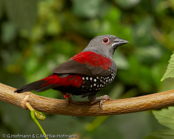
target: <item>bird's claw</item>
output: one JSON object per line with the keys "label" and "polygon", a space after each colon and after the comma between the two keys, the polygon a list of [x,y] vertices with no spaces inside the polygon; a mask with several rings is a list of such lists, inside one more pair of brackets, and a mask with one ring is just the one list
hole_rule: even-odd
{"label": "bird's claw", "polygon": [[107,101],[107,100],[111,100],[109,96],[107,95],[103,95],[105,96],[96,97],[96,100],[100,100],[99,105],[100,109],[104,109],[102,107],[103,103]]}

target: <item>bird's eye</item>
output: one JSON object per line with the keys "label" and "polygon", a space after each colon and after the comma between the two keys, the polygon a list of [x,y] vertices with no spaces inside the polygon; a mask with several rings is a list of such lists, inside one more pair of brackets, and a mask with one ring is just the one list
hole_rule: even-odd
{"label": "bird's eye", "polygon": [[109,39],[107,38],[103,38],[103,42],[104,44],[108,44],[109,43]]}

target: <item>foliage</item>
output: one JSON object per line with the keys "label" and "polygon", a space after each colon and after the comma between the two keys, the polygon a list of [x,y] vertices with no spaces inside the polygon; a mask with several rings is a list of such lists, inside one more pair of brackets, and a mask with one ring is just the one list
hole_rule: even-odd
{"label": "foliage", "polygon": [[157,131],[151,134],[150,136],[146,137],[146,139],[170,139],[174,138],[174,115],[173,117],[174,113],[174,107],[170,106],[172,107],[169,107],[166,109],[159,110],[153,111],[153,113],[160,124],[161,124],[169,128],[170,129],[165,130],[167,129]]}
{"label": "foliage", "polygon": [[174,51],[173,54],[172,54],[170,59],[169,62],[167,69],[167,70],[161,80],[163,81],[165,79],[170,77],[174,77]]}
{"label": "foliage", "polygon": [[[161,110],[154,110],[153,113],[155,117],[158,121],[161,124],[169,128],[170,129],[165,130],[161,130],[153,133],[145,138],[150,139],[170,139],[174,138],[174,107],[172,106],[167,108],[165,108]],[[174,75],[173,74],[174,67],[173,64],[174,58],[174,54],[172,54],[170,59],[169,62],[167,69],[164,75],[161,80],[163,80],[170,77],[171,79]]]}
{"label": "foliage", "polygon": [[174,123],[173,125],[174,121],[174,116],[173,118],[174,112],[174,107],[169,107],[166,109],[162,109],[160,112],[159,110],[153,111],[153,113],[160,124],[161,123],[163,125],[172,129],[174,129]]}
{"label": "foliage", "polygon": [[[0,0],[0,81],[11,86],[18,87],[42,78],[50,74],[51,70],[74,55],[80,52],[94,36],[105,34],[112,34],[129,41],[129,44],[118,48],[114,56],[118,69],[117,77],[112,84],[98,94],[99,96],[108,92],[112,99],[138,96],[157,92],[171,88],[173,79],[167,79],[161,83],[160,80],[164,73],[169,58],[173,49],[174,40],[173,39],[174,33],[173,29],[174,15],[174,8],[172,0],[92,0],[85,1],[79,0],[32,0],[28,1],[16,0]],[[105,137],[124,139],[138,139],[148,135],[152,132],[161,128],[154,117],[148,112],[141,112],[143,113],[129,114],[117,116],[101,117],[73,117],[51,115],[47,115],[47,119],[41,123],[41,124],[47,134],[75,134],[82,138],[107,138]],[[4,133],[17,134],[40,134],[39,129],[32,123],[28,112],[7,104],[0,102],[0,135]],[[49,90],[38,94],[49,97],[63,98],[61,94],[53,90]],[[83,100],[83,99],[73,96],[73,100]]]}

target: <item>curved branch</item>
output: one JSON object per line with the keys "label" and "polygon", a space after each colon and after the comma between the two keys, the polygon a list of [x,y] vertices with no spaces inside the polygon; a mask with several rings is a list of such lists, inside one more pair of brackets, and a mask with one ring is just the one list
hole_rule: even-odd
{"label": "curved branch", "polygon": [[0,100],[17,106],[26,109],[24,108],[26,107],[22,106],[22,101],[24,101],[24,97],[25,99],[28,94],[28,100],[33,108],[39,111],[47,113],[61,115],[82,116],[96,116],[113,115],[129,113],[144,111],[149,110],[158,109],[172,105],[174,105],[174,90],[171,90],[153,94],[137,97],[131,98],[121,99],[106,101],[103,105],[103,109],[102,111],[99,107],[99,103],[97,101],[96,103],[92,105],[88,102],[76,101],[72,101],[72,103],[67,106],[66,107],[66,102],[65,100],[49,98],[36,95],[30,92],[23,93],[17,94],[19,93],[14,93],[15,88],[0,83]]}

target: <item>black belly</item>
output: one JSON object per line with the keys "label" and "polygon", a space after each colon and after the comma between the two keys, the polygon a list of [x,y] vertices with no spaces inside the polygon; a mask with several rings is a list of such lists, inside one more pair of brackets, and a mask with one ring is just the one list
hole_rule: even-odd
{"label": "black belly", "polygon": [[108,76],[94,77],[83,76],[82,78],[83,82],[81,86],[80,87],[76,87],[72,86],[71,85],[67,87],[63,86],[59,86],[55,88],[52,89],[58,90],[64,94],[69,93],[75,95],[82,95],[82,97],[93,95],[94,95],[99,91],[104,88],[109,84],[112,82],[115,77],[115,75],[117,74],[113,73],[112,74]]}

